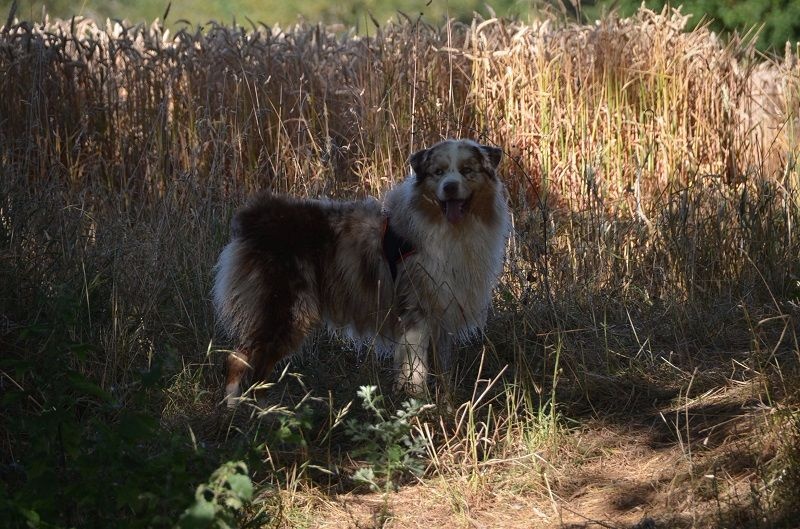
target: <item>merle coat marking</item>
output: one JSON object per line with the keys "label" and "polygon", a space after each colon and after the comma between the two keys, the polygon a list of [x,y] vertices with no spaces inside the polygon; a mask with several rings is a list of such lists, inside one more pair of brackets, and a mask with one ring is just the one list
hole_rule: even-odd
{"label": "merle coat marking", "polygon": [[[510,222],[504,188],[496,173],[502,151],[467,140],[448,140],[413,154],[409,160],[414,173],[388,192],[382,204],[373,199],[355,202],[298,199],[263,193],[237,213],[234,219],[232,239],[218,258],[213,295],[219,320],[237,344],[227,361],[226,398],[230,407],[236,402],[243,377],[249,373],[255,381],[265,379],[278,361],[299,349],[306,336],[321,324],[358,342],[373,342],[379,351],[394,351],[398,387],[415,393],[424,390],[432,348],[440,365],[448,366],[450,345],[479,331],[484,326],[492,292],[500,274]],[[387,227],[405,249],[414,248],[388,260],[384,252],[384,237]]]}

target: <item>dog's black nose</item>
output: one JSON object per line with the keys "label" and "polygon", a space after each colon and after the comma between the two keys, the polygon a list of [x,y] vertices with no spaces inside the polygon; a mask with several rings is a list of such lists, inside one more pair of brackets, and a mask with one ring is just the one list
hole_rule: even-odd
{"label": "dog's black nose", "polygon": [[458,189],[458,183],[452,181],[444,184],[443,189],[444,192],[447,197],[452,197],[457,195]]}

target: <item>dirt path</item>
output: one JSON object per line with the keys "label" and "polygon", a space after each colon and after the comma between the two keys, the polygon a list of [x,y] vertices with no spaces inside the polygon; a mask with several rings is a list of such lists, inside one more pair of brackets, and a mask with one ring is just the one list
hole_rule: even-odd
{"label": "dirt path", "polygon": [[733,387],[707,392],[679,408],[612,420],[591,420],[565,437],[561,449],[551,455],[551,461],[527,458],[490,465],[482,475],[469,477],[457,476],[429,478],[388,495],[350,493],[328,498],[315,506],[309,526],[319,528],[442,528],[549,528],[553,527],[586,528],[602,527],[625,528],[740,526],[736,520],[751,519],[760,505],[750,494],[759,487],[764,465],[772,456],[766,436],[766,412],[745,388]]}

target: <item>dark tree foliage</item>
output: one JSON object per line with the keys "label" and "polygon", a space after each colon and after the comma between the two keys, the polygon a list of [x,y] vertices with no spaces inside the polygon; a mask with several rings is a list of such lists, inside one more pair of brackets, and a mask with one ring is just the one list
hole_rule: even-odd
{"label": "dark tree foliage", "polygon": [[[781,53],[787,42],[796,43],[800,38],[800,0],[700,0],[671,1],[655,0],[645,2],[646,6],[653,10],[661,10],[665,5],[682,6],[682,12],[693,15],[690,21],[690,27],[708,21],[712,29],[723,34],[737,31],[741,35],[755,28],[760,31],[755,44],[760,50]],[[584,18],[593,19],[616,8],[620,14],[626,16],[635,12],[642,3],[638,0],[605,0],[600,2],[582,2]]]}

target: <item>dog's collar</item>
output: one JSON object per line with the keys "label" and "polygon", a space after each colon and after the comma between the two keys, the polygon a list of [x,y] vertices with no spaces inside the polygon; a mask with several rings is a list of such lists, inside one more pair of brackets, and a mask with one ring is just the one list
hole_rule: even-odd
{"label": "dog's collar", "polygon": [[389,222],[389,217],[386,216],[383,223],[382,245],[384,257],[388,263],[393,281],[396,280],[398,271],[398,263],[417,251],[410,242],[403,238],[392,229]]}

